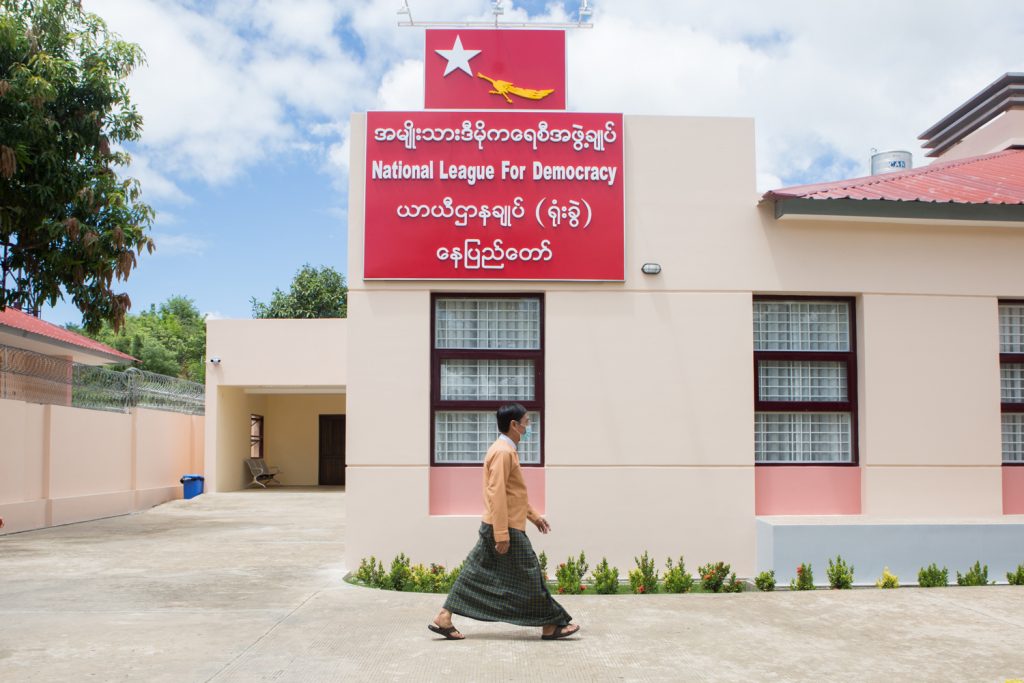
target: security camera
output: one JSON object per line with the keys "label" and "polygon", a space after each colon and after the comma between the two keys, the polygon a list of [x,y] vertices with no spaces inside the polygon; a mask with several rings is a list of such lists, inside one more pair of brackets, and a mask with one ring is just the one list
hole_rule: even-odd
{"label": "security camera", "polygon": [[221,363],[221,359],[218,357],[214,356],[209,359],[209,362],[215,365],[219,365]]}

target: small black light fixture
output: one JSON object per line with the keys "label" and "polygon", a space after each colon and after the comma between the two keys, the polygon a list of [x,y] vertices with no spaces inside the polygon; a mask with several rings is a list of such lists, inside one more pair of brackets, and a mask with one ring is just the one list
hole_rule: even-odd
{"label": "small black light fixture", "polygon": [[661,265],[657,263],[649,263],[651,262],[643,264],[641,269],[644,274],[651,275],[656,275],[660,273],[662,269]]}

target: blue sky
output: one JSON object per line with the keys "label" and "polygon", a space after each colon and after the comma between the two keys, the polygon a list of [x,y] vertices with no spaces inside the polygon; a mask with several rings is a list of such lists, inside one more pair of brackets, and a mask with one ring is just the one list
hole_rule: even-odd
{"label": "blue sky", "polygon": [[[267,300],[276,286],[284,289],[303,262],[346,270],[348,119],[353,110],[419,108],[422,103],[422,30],[396,27],[398,0],[85,0],[86,8],[103,16],[114,31],[144,47],[149,63],[128,81],[146,124],[141,142],[129,148],[135,161],[128,174],[141,179],[145,198],[158,210],[153,232],[158,252],[146,256],[124,286],[137,312],[177,294],[192,297],[201,311],[217,317],[250,317],[250,297]],[[592,0],[594,29],[568,33],[569,109],[644,114],[754,117],[757,137],[757,189],[866,175],[871,148],[911,150],[917,165],[926,163],[915,136],[1004,72],[1024,70],[1024,57],[1018,48],[1024,29],[1024,5],[996,0],[932,0],[923,14],[919,4],[872,0],[712,1]],[[416,20],[472,20],[492,18],[487,0],[408,0]],[[543,21],[574,19],[579,2],[506,2],[504,20]],[[52,323],[78,323],[81,315],[67,302],[43,314]]]}

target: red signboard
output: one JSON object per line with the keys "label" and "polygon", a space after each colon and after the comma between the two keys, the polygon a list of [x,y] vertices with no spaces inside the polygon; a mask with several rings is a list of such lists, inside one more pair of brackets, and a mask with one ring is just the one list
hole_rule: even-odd
{"label": "red signboard", "polygon": [[433,109],[565,110],[566,104],[565,31],[543,30],[460,30],[427,30],[425,45],[425,108]]}
{"label": "red signboard", "polygon": [[555,112],[370,112],[367,117],[364,278],[373,279],[624,280],[624,221],[622,115]]}

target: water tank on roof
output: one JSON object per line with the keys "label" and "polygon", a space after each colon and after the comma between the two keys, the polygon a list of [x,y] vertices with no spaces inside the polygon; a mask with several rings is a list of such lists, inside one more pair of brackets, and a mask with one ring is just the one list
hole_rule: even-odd
{"label": "water tank on roof", "polygon": [[873,154],[871,157],[871,175],[875,175],[910,170],[912,167],[912,153],[905,151],[887,151]]}

